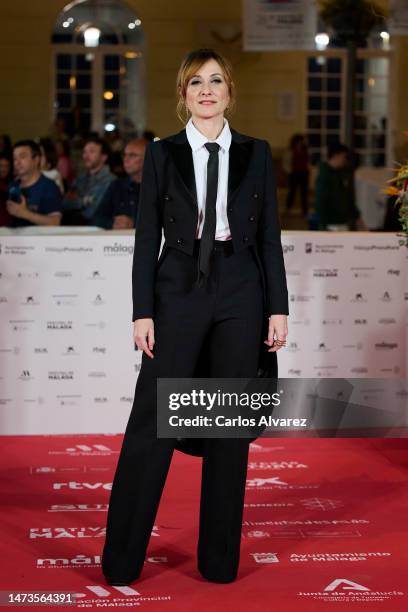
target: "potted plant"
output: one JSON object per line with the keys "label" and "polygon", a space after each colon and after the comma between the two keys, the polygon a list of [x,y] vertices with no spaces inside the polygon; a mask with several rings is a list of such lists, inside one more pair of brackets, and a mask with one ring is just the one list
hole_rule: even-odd
{"label": "potted plant", "polygon": [[[384,189],[384,193],[390,196],[394,196],[395,200],[392,200],[394,206],[399,206],[398,219],[402,226],[404,233],[404,240],[400,240],[400,244],[408,247],[408,160],[403,164],[399,164],[398,167],[393,169],[395,176],[387,181],[387,182],[392,184],[388,188]],[[404,134],[408,136],[408,131]]]}

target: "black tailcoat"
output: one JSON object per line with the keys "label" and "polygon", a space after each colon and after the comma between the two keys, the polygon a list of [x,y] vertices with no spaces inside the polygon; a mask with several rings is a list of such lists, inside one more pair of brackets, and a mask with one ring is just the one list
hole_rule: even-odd
{"label": "black tailcoat", "polygon": [[[132,273],[133,321],[139,318],[155,318],[154,291],[156,270],[168,247],[176,248],[192,256],[198,220],[198,208],[192,151],[184,129],[174,135],[149,143],[146,150],[136,226]],[[264,322],[259,354],[258,378],[277,378],[278,374],[276,352],[267,353],[268,317],[272,314],[289,314],[287,285],[281,241],[275,177],[270,146],[267,141],[244,135],[231,128],[232,139],[229,152],[228,191],[227,212],[234,252],[252,248],[261,273],[264,299]],[[202,439],[179,439],[176,449],[193,455],[202,456]],[[195,377],[208,377],[205,343],[196,366]],[[165,243],[158,261],[158,256],[164,230]]]}

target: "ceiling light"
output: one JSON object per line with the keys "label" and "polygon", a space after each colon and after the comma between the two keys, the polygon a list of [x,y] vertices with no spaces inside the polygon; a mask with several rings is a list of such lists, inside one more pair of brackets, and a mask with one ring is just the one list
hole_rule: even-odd
{"label": "ceiling light", "polygon": [[101,32],[98,28],[94,27],[88,27],[84,32],[85,47],[97,47],[99,44],[99,39]]}

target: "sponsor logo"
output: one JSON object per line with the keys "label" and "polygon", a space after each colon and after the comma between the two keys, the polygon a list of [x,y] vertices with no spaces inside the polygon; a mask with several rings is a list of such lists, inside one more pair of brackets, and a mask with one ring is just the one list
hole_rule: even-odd
{"label": "sponsor logo", "polygon": [[313,277],[318,278],[334,278],[338,277],[338,268],[324,268],[320,269],[314,269],[313,272]]}
{"label": "sponsor logo", "polygon": [[60,354],[64,356],[71,355],[78,355],[80,354],[76,351],[74,346],[72,345],[70,345],[66,347],[66,349]]}
{"label": "sponsor logo", "polygon": [[305,464],[294,461],[282,461],[278,462],[248,462],[248,469],[257,469],[262,470],[267,469],[278,470],[287,469],[291,469],[308,468],[309,466]]}
{"label": "sponsor logo", "polygon": [[317,510],[326,511],[339,508],[344,506],[344,503],[341,501],[328,498],[321,498],[316,497],[312,498],[308,498],[300,500],[300,502],[305,508],[310,509]]}
{"label": "sponsor logo", "polygon": [[315,299],[315,296],[311,295],[304,295],[300,294],[296,295],[291,293],[290,297],[290,301],[293,302],[309,303]]}
{"label": "sponsor logo", "polygon": [[96,327],[99,329],[104,329],[106,326],[106,322],[104,321],[97,321],[99,322],[86,323],[85,326],[88,327]]}
{"label": "sponsor logo", "polygon": [[[79,554],[72,558],[66,558],[62,557],[54,558],[38,558],[36,565],[38,569],[47,568],[75,568],[79,566],[94,567],[99,567],[101,564],[101,555],[96,555],[88,556],[84,554]],[[148,556],[144,562],[149,563],[157,564],[163,563],[168,563],[168,557],[162,556]]]}
{"label": "sponsor logo", "polygon": [[314,366],[313,368],[317,377],[330,377],[335,375],[338,368],[338,366],[336,365],[328,365],[326,366]]}
{"label": "sponsor logo", "polygon": [[91,280],[104,280],[105,276],[104,278],[99,270],[93,270],[87,278]]}
{"label": "sponsor logo", "polygon": [[357,268],[353,267],[350,269],[352,273],[354,278],[370,278],[372,275],[373,271],[375,271],[375,267],[359,267]]}
{"label": "sponsor logo", "polygon": [[74,372],[72,371],[49,371],[48,374],[48,379],[51,380],[73,380],[74,378]]}
{"label": "sponsor logo", "polygon": [[[314,247],[314,252],[317,253],[323,254],[324,253],[328,254],[329,253],[337,253],[337,251],[344,249],[344,245],[342,244],[315,244]],[[307,249],[306,252],[308,252]]]}
{"label": "sponsor logo", "polygon": [[39,305],[39,302],[33,297],[35,296],[29,295],[31,296],[26,296],[26,298],[22,300],[21,304],[24,305]]}
{"label": "sponsor logo", "polygon": [[106,529],[99,526],[95,527],[67,527],[69,528],[58,527],[30,528],[29,535],[29,539],[45,538],[43,539],[80,538],[101,538],[106,536]]}
{"label": "sponsor logo", "polygon": [[276,485],[285,487],[288,486],[288,482],[283,481],[278,477],[272,477],[268,478],[256,478],[247,480],[247,486],[251,488],[256,488],[263,487],[266,485]]}
{"label": "sponsor logo", "polygon": [[347,344],[343,345],[343,348],[348,349],[353,349],[362,350],[363,346],[363,344],[362,342],[358,342],[355,344]]}
{"label": "sponsor logo", "polygon": [[92,353],[97,354],[106,354],[106,347],[100,347],[96,346],[92,348]]}
{"label": "sponsor logo", "polygon": [[34,321],[35,320],[10,320],[9,323],[13,332],[28,331],[33,327]]}
{"label": "sponsor logo", "polygon": [[73,247],[72,245],[68,246],[59,245],[58,247],[45,247],[45,252],[51,252],[60,254],[61,253],[76,253],[80,254],[85,253],[89,253],[93,252],[93,247]]}
{"label": "sponsor logo", "polygon": [[21,279],[38,279],[40,275],[39,272],[17,272],[16,277],[16,278]]}
{"label": "sponsor logo", "polygon": [[75,305],[78,294],[62,294],[60,295],[52,295],[52,297],[55,303],[55,305],[60,306],[70,306]]}
{"label": "sponsor logo", "polygon": [[60,329],[68,330],[72,330],[73,325],[72,321],[68,320],[69,321],[47,321],[47,329],[50,330],[62,330]]}
{"label": "sponsor logo", "polygon": [[105,304],[105,303],[100,294],[97,294],[93,301],[90,303],[93,303],[95,305],[101,305]]}
{"label": "sponsor logo", "polygon": [[59,405],[64,406],[76,406],[80,405],[78,400],[80,400],[82,396],[80,395],[57,395],[57,400],[59,401]]}
{"label": "sponsor logo", "polygon": [[300,597],[304,597],[309,598],[315,601],[334,602],[372,602],[385,601],[403,596],[404,592],[395,590],[387,591],[378,590],[374,591],[365,585],[343,578],[337,578],[328,584],[320,591],[306,592],[300,591],[296,594]]}
{"label": "sponsor logo", "polygon": [[366,561],[373,558],[382,559],[385,557],[390,557],[392,553],[386,552],[352,552],[350,553],[344,552],[338,553],[318,553],[298,554],[294,553],[289,556],[289,561],[294,562],[337,562],[349,561],[352,562]]}
{"label": "sponsor logo", "polygon": [[393,350],[398,347],[398,343],[394,342],[386,342],[385,341],[381,342],[375,343],[374,348],[375,346],[375,350]]}
{"label": "sponsor logo", "polygon": [[103,248],[103,255],[118,255],[122,256],[127,255],[132,255],[134,247],[131,245],[116,242],[112,245],[105,245]]}
{"label": "sponsor logo", "polygon": [[62,505],[54,504],[47,510],[50,512],[96,512],[94,511],[102,512],[106,512],[108,509],[108,504],[66,504]]}
{"label": "sponsor logo", "polygon": [[25,381],[29,381],[33,379],[29,370],[22,370],[19,376],[18,377],[19,380]]}
{"label": "sponsor logo", "polygon": [[48,451],[48,454],[53,455],[83,456],[106,456],[118,453],[120,451],[115,451],[103,444],[94,444],[90,445],[84,444],[77,444],[60,451],[53,451],[55,450]]}
{"label": "sponsor logo", "polygon": [[0,245],[0,255],[8,255],[13,256],[15,255],[19,256],[23,256],[28,254],[32,254],[36,247],[32,246],[12,245],[7,244],[3,246]]}
{"label": "sponsor logo", "polygon": [[355,245],[352,247],[356,250],[366,250],[364,251],[373,250],[377,250],[381,251],[390,250],[399,250],[399,246],[398,246],[394,244],[383,245],[375,244],[367,245],[369,244],[358,244],[360,245]]}
{"label": "sponsor logo", "polygon": [[315,350],[315,351],[320,352],[327,352],[331,350],[327,347],[325,342],[320,342]]}
{"label": "sponsor logo", "polygon": [[279,561],[277,554],[272,552],[268,553],[269,552],[266,552],[262,553],[250,553],[250,554],[254,559],[256,563],[262,563],[267,564],[274,563],[278,563]]}
{"label": "sponsor logo", "polygon": [[64,489],[75,490],[95,490],[102,489],[111,491],[112,486],[112,482],[108,482],[104,483],[100,482],[95,483],[83,482],[71,481],[66,482],[55,482],[52,486],[53,490],[60,490]]}
{"label": "sponsor logo", "polygon": [[351,301],[353,303],[366,303],[367,301],[362,292],[357,292],[354,297]]}

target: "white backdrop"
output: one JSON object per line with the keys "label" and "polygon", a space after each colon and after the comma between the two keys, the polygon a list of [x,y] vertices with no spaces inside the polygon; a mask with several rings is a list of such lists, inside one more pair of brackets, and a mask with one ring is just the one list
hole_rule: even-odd
{"label": "white backdrop", "polygon": [[[141,353],[134,350],[132,335],[131,268],[134,238],[132,232],[95,232],[76,235],[0,235],[0,313],[2,322],[0,336],[0,425],[2,434],[81,433],[114,433],[123,431],[132,405],[134,388],[140,366]],[[278,352],[279,377],[402,378],[407,377],[407,304],[408,296],[407,267],[408,249],[399,246],[398,235],[379,233],[282,232],[290,301],[289,332],[286,348]]]}

